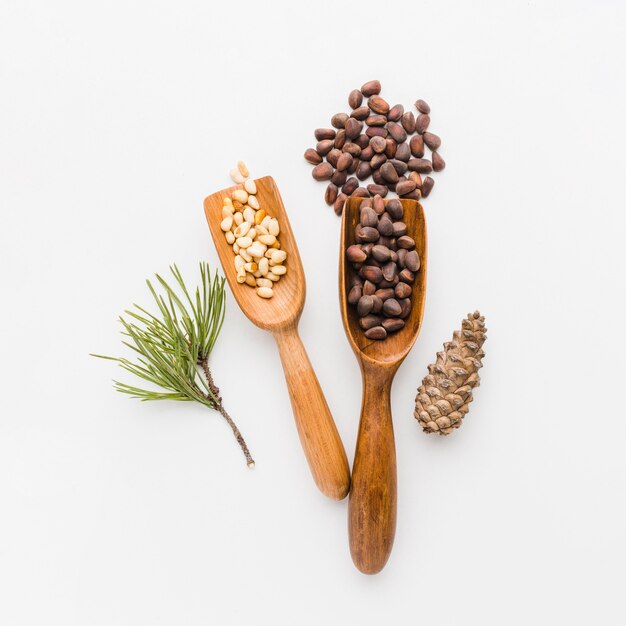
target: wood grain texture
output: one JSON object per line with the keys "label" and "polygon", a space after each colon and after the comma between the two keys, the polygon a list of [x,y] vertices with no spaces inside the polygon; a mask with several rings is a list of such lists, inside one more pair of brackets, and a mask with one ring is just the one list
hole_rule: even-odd
{"label": "wood grain texture", "polygon": [[323,493],[337,501],[346,497],[349,487],[349,466],[345,451],[321,388],[296,328],[293,326],[274,333],[284,370],[299,437],[316,484]]}
{"label": "wood grain texture", "polygon": [[353,469],[349,509],[349,542],[353,560],[358,569],[367,574],[377,573],[383,568],[391,552],[395,535],[397,502],[396,456],[390,401],[390,390],[396,368],[388,367],[381,368],[370,362],[362,361],[363,389],[362,406]]}
{"label": "wood grain texture", "polygon": [[233,251],[220,228],[223,198],[244,185],[236,185],[208,196],[204,202],[205,213],[224,273],[236,300],[244,314],[257,326],[272,333],[278,345],[299,436],[313,477],[320,490],[329,497],[336,500],[343,499],[349,491],[350,473],[346,454],[321,388],[299,336],[297,328],[304,304],[306,293],[305,277],[299,253],[280,194],[274,181],[270,176],[255,180],[257,187],[257,197],[262,208],[279,221],[281,231],[279,237],[282,247],[288,254],[285,265],[289,270],[274,287],[274,296],[269,300],[262,299],[256,293],[254,288],[237,283]]}
{"label": "wood grain texture", "polygon": [[427,238],[425,218],[422,206],[414,200],[401,200],[408,234],[413,238],[422,264],[413,285],[412,308],[404,328],[382,341],[369,340],[359,327],[356,309],[348,304],[347,296],[354,270],[345,258],[345,249],[355,243],[354,231],[359,220],[360,198],[350,198],[344,206],[339,267],[339,287],[342,318],[347,337],[356,356],[362,373],[363,389],[361,416],[353,466],[349,508],[349,539],[352,558],[357,568],[365,574],[375,574],[385,566],[391,552],[395,535],[397,503],[396,455],[390,401],[391,386],[397,370],[417,339],[421,326],[425,301],[427,265]]}

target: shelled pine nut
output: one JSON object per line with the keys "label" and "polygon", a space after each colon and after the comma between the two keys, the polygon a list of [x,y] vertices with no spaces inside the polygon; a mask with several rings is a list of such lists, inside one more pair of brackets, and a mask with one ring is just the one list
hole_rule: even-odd
{"label": "shelled pine nut", "polygon": [[229,173],[233,181],[242,187],[234,190],[230,196],[223,199],[221,228],[229,245],[233,248],[236,277],[237,282],[255,288],[257,294],[260,298],[269,299],[273,297],[275,284],[287,273],[286,261],[288,255],[282,248],[279,240],[280,228],[278,220],[270,215],[262,208],[256,195],[257,189],[255,181],[249,178],[249,171],[244,162],[240,161]]}

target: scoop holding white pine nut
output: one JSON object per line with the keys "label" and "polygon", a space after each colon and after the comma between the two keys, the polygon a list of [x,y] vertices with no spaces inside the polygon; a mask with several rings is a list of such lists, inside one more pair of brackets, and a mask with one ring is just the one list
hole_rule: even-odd
{"label": "scoop holding white pine nut", "polygon": [[265,299],[272,299],[274,286],[287,272],[286,262],[287,254],[281,247],[279,239],[280,227],[278,220],[270,215],[262,208],[256,195],[257,189],[255,181],[249,178],[249,171],[245,163],[239,161],[236,168],[231,169],[230,175],[234,182],[244,187],[233,190],[230,197],[223,198],[221,229],[224,233],[226,240],[233,248],[237,282],[255,288],[257,295]]}

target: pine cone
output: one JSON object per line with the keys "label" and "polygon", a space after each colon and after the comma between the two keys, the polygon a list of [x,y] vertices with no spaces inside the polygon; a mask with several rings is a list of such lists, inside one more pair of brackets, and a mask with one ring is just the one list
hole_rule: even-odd
{"label": "pine cone", "polygon": [[469,410],[469,403],[473,400],[472,389],[479,386],[480,382],[478,371],[482,366],[482,360],[485,354],[481,347],[486,339],[484,317],[477,310],[462,321],[462,330],[454,332],[452,341],[444,343],[444,350],[437,353],[437,362],[428,366],[429,373],[423,380],[418,390],[414,415],[426,433],[438,433],[442,435],[448,435],[461,425],[463,417]]}

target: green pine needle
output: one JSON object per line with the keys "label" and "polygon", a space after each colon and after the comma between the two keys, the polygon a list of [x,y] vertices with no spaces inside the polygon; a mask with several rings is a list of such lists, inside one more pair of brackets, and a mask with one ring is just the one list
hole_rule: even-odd
{"label": "green pine needle", "polygon": [[200,263],[200,285],[191,296],[177,266],[170,266],[175,288],[157,273],[156,278],[160,293],[148,279],[147,284],[158,310],[157,314],[151,312],[134,303],[134,310],[125,310],[125,316],[119,318],[122,328],[123,344],[135,352],[135,359],[94,354],[92,356],[117,362],[122,369],[149,383],[157,389],[140,387],[114,380],[115,390],[143,401],[162,400],[195,401],[220,412],[231,427],[246,457],[249,466],[253,466],[254,462],[238,429],[224,409],[218,388],[214,383],[208,365],[208,361],[224,322],[225,310],[225,279],[216,272],[212,277],[207,263]]}

